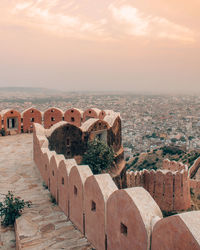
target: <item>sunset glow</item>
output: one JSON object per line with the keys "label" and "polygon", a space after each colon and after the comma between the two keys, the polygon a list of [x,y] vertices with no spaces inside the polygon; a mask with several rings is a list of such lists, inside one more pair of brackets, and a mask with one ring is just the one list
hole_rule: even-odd
{"label": "sunset glow", "polygon": [[187,1],[183,0],[166,1],[166,0],[141,1],[119,0],[100,1],[88,0],[83,1],[45,0],[2,0],[0,11],[0,55],[2,59],[0,66],[0,86],[31,86],[56,87],[67,90],[102,90],[149,91],[154,90],[158,92],[182,92],[190,90],[195,93],[195,88],[200,92],[200,73],[199,69],[200,61],[200,20],[199,16],[200,4],[198,0]]}

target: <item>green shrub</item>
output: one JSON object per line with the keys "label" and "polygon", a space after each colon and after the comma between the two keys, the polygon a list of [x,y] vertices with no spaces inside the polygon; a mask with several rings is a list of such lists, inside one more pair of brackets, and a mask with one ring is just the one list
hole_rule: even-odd
{"label": "green shrub", "polygon": [[3,127],[0,131],[0,134],[3,136],[7,135],[6,134],[4,129]]}
{"label": "green shrub", "polygon": [[1,223],[4,226],[14,225],[16,218],[20,217],[20,216],[22,212],[25,207],[29,207],[31,206],[31,202],[22,200],[18,197],[14,197],[14,196],[13,192],[10,191],[9,190],[7,195],[5,195],[5,198],[3,202],[0,202],[0,215],[3,219]]}
{"label": "green shrub", "polygon": [[82,164],[89,165],[94,175],[95,174],[99,174],[103,172],[104,170],[108,170],[112,165],[114,160],[114,152],[112,148],[110,147],[105,143],[97,139],[93,139],[95,140],[89,142],[87,150],[83,156],[83,159]]}

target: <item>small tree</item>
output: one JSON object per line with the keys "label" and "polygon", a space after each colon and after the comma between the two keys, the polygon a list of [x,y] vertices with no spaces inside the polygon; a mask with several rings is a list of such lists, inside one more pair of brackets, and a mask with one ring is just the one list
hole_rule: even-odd
{"label": "small tree", "polygon": [[7,195],[5,195],[5,198],[3,202],[0,202],[0,215],[1,219],[3,216],[3,219],[1,223],[4,226],[14,225],[16,218],[20,217],[20,216],[22,212],[25,207],[29,207],[31,206],[31,202],[30,201],[26,201],[26,202],[17,197],[14,197],[13,193],[10,191],[9,190]]}
{"label": "small tree", "polygon": [[94,174],[98,174],[102,173],[103,170],[106,170],[110,168],[114,160],[114,153],[113,149],[103,142],[99,140],[95,139],[94,140],[89,142],[87,150],[83,156],[83,159],[82,164],[84,164],[89,165],[93,173]]}

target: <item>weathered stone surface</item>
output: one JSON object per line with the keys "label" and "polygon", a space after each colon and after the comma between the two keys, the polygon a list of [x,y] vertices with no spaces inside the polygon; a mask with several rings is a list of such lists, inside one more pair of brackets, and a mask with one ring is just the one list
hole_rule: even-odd
{"label": "weathered stone surface", "polygon": [[[56,206],[50,202],[49,191],[42,186],[42,182],[39,171],[35,166],[32,159],[32,135],[28,134],[22,134],[14,136],[0,137],[0,143],[1,147],[0,154],[0,187],[1,193],[6,194],[9,190],[13,190],[16,196],[19,196],[25,200],[31,200],[33,204],[31,208],[25,209],[22,216],[17,219],[16,228],[16,239],[23,250],[24,249],[32,250],[57,249],[91,249],[91,246],[81,233],[77,230],[64,214],[58,206]],[[15,249],[15,238],[14,229],[10,228],[0,228],[0,249],[4,250]],[[0,200],[2,200],[3,196],[0,196]]]}

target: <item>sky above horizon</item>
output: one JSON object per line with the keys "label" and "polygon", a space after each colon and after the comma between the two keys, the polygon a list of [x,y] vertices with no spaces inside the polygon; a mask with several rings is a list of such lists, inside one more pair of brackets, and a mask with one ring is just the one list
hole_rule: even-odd
{"label": "sky above horizon", "polygon": [[0,13],[0,86],[48,87],[72,91],[113,91],[123,91],[161,93],[200,93],[200,16],[200,0],[154,0],[150,1],[140,0],[87,0],[83,1],[71,0],[1,0]]}

